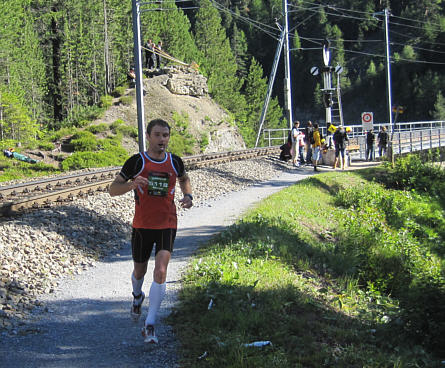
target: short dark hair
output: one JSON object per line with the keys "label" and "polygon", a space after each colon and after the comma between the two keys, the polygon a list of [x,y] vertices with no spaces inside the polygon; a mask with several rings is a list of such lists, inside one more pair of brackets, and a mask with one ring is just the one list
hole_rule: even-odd
{"label": "short dark hair", "polygon": [[168,128],[170,134],[171,127],[170,126],[165,120],[161,119],[153,119],[148,123],[146,131],[147,134],[150,135],[153,128],[153,127],[158,126],[164,127]]}
{"label": "short dark hair", "polygon": [[314,129],[318,129],[319,128],[319,124],[318,123],[314,123],[313,125]]}

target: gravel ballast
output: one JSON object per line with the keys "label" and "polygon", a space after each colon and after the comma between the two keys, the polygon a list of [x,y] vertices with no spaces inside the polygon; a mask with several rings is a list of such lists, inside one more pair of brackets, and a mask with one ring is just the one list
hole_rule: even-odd
{"label": "gravel ballast", "polygon": [[[140,334],[143,318],[137,325],[132,322],[129,315],[131,296],[130,276],[132,269],[131,252],[129,241],[134,204],[131,193],[113,198],[104,193],[65,204],[29,213],[0,224],[0,367],[178,367],[178,344],[169,326],[161,320],[170,313],[180,287],[181,274],[198,245],[234,222],[245,209],[269,195],[313,173],[310,169],[294,169],[271,158],[228,163],[212,168],[190,171],[195,205],[191,210],[179,210],[178,234],[167,278],[167,293],[161,308],[156,332],[160,341],[159,345],[146,347]],[[153,259],[151,259],[143,288],[147,295],[152,278]],[[143,315],[148,306],[144,302]]]}

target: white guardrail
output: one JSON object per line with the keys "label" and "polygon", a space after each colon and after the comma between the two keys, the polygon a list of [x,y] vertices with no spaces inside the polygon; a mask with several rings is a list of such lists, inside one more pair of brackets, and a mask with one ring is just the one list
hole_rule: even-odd
{"label": "white guardrail", "polygon": [[[393,129],[384,123],[373,125],[376,138],[381,126],[386,126],[390,139],[394,155],[441,147],[445,146],[445,121],[422,121],[420,122],[404,122],[396,123]],[[366,143],[365,131],[361,125],[344,125],[352,129],[348,134],[351,143],[359,146],[359,150],[354,154],[355,158],[365,159]],[[263,139],[267,142],[269,146],[284,144],[287,140],[289,129],[263,129]],[[320,127],[323,136],[327,136],[327,127]]]}

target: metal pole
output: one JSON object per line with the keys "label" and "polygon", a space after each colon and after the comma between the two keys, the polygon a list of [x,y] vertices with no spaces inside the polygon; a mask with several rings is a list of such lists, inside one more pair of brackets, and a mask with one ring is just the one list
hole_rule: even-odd
{"label": "metal pole", "polygon": [[323,62],[324,66],[322,69],[322,71],[324,86],[323,90],[325,107],[326,117],[326,127],[328,128],[332,120],[332,111],[331,107],[332,103],[332,88],[331,75],[332,71],[330,65],[329,66],[330,60],[330,42],[326,39],[323,43]]}
{"label": "metal pole", "polygon": [[259,125],[259,127],[256,140],[255,147],[257,147],[262,127],[263,126],[267,110],[271,95],[274,81],[281,52],[283,45],[284,38],[285,32],[282,30],[276,51],[273,65],[270,78],[269,79],[268,88],[262,110]]}
{"label": "metal pole", "polygon": [[136,86],[135,84],[136,90],[137,111],[138,123],[138,135],[139,151],[144,152],[146,148],[145,141],[145,128],[144,115],[143,92],[142,64],[141,55],[141,43],[140,20],[139,2],[136,0],[132,0],[132,11],[133,25],[134,47],[134,60],[135,64]]}
{"label": "metal pole", "polygon": [[388,118],[388,122],[392,129],[392,136],[394,133],[394,128],[392,118],[392,98],[391,77],[390,56],[389,33],[389,29],[388,25],[389,21],[389,10],[385,8],[384,12],[385,18],[385,35],[386,49],[385,47],[386,53],[386,61],[387,83],[387,88]]}
{"label": "metal pole", "polygon": [[[324,71],[323,74],[324,83],[324,87],[325,93],[332,93],[331,88],[332,90],[331,77],[331,72],[329,71]],[[327,106],[325,109],[326,115],[326,126],[328,127],[331,122],[332,124],[332,111],[331,106]]]}
{"label": "metal pole", "polygon": [[284,95],[286,117],[289,125],[289,129],[292,129],[293,124],[292,123],[292,106],[291,89],[290,68],[289,45],[289,39],[288,16],[288,7],[287,0],[283,0],[284,26],[285,37],[284,44],[284,51],[285,70],[284,89],[285,97]]}
{"label": "metal pole", "polygon": [[340,73],[337,73],[337,97],[339,112],[340,122],[340,126],[343,127],[344,125],[343,115],[342,110],[341,91],[340,86]]}

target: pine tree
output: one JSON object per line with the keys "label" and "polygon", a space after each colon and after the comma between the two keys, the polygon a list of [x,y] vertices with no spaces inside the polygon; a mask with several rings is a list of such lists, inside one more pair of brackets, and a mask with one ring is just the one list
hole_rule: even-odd
{"label": "pine tree", "polygon": [[[149,11],[143,14],[142,19],[142,30],[144,42],[151,38],[155,42],[162,40],[163,44],[163,50],[174,58],[186,63],[190,63],[194,61],[200,64],[202,56],[199,53],[190,30],[191,26],[189,19],[184,14],[182,10],[173,3],[163,3],[163,7],[164,11]],[[155,9],[159,6],[158,4],[146,5],[146,9]],[[168,63],[169,59],[164,61]]]}
{"label": "pine tree", "polygon": [[433,118],[436,120],[445,120],[445,99],[440,91],[437,96],[436,102],[435,102],[434,106],[434,110],[432,113]]}
{"label": "pine tree", "polygon": [[[252,57],[248,75],[246,79],[245,92],[247,107],[247,121],[240,128],[247,146],[253,146],[256,140],[256,136],[259,128],[259,123],[268,87],[266,78],[263,77],[263,72],[262,68],[254,58]],[[276,98],[270,100],[263,127],[274,128],[278,128],[280,119],[282,116],[282,112],[280,107]]]}
{"label": "pine tree", "polygon": [[0,74],[3,78],[0,79],[0,86],[5,85],[8,91],[12,93],[20,99],[21,103],[26,104],[30,109],[31,113],[34,118],[45,116],[45,109],[44,96],[46,92],[45,86],[46,82],[44,61],[39,42],[38,36],[34,29],[34,16],[29,6],[28,1],[6,0],[2,2],[2,14],[0,17],[0,27],[1,31],[0,44]]}
{"label": "pine tree", "polygon": [[214,98],[225,107],[234,112],[238,119],[244,120],[245,116],[245,101],[243,97],[239,92],[243,82],[236,77],[237,67],[236,60],[233,54],[225,31],[221,25],[221,18],[216,10],[211,4],[209,0],[201,0],[199,4],[200,8],[196,15],[195,32],[195,41],[198,48],[203,53],[203,60],[201,69],[208,77],[208,81],[209,89]]}
{"label": "pine tree", "polygon": [[0,140],[4,140],[9,139],[26,142],[34,138],[38,127],[35,121],[31,117],[29,111],[22,102],[20,98],[12,93],[6,91],[4,87],[0,87]]}
{"label": "pine tree", "polygon": [[235,22],[232,29],[231,46],[236,59],[237,67],[237,75],[242,78],[245,78],[247,74],[247,41],[244,32],[237,27]]}

